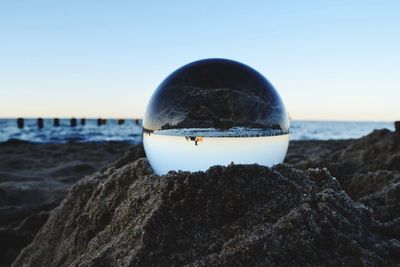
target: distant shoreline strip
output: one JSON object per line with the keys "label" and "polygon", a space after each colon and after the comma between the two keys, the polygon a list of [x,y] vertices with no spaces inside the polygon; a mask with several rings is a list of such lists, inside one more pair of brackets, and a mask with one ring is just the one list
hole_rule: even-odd
{"label": "distant shoreline strip", "polygon": [[143,133],[149,135],[157,135],[172,136],[195,137],[223,138],[226,137],[236,138],[247,137],[268,137],[286,135],[291,134],[290,130],[271,130],[251,128],[234,128],[227,130],[220,130],[212,128],[205,128],[207,129],[199,128],[173,129],[164,130],[160,130],[154,131],[143,128]]}

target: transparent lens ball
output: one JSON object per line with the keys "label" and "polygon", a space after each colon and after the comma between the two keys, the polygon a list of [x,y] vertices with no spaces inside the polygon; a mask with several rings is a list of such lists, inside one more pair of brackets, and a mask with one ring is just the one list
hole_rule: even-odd
{"label": "transparent lens ball", "polygon": [[284,160],[289,142],[289,121],[287,113],[280,96],[268,80],[255,70],[239,62],[223,59],[205,59],[188,64],[180,68],[168,76],[157,88],[150,100],[143,121],[143,142],[147,157],[154,171],[161,175],[166,173],[170,170],[194,171],[205,170],[214,165],[243,164],[258,164],[268,166],[280,163]]}

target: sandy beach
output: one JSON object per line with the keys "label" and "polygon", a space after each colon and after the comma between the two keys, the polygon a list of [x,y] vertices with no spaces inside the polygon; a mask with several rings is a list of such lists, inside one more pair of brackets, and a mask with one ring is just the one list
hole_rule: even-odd
{"label": "sandy beach", "polygon": [[[271,172],[268,168],[249,165],[242,167],[214,168],[204,174],[174,173],[167,175],[165,189],[159,187],[164,181],[155,178],[145,159],[134,161],[144,156],[142,147],[120,142],[54,144],[36,144],[18,141],[5,142],[0,145],[0,208],[2,249],[1,264],[10,264],[17,256],[21,249],[33,241],[19,256],[15,266],[29,263],[34,266],[47,265],[95,265],[100,262],[113,265],[121,253],[136,259],[131,264],[136,267],[142,264],[155,265],[161,262],[144,257],[162,249],[163,262],[197,263],[193,265],[228,264],[232,259],[243,260],[252,255],[244,249],[255,229],[243,225],[261,226],[258,231],[265,231],[275,226],[263,223],[251,215],[252,209],[239,200],[248,202],[260,207],[269,201],[293,203],[286,216],[270,207],[270,215],[277,220],[287,220],[294,207],[301,204],[298,190],[312,190],[308,194],[320,194],[328,190],[333,202],[326,204],[328,210],[336,209],[338,225],[319,225],[327,214],[318,213],[314,227],[321,227],[328,231],[344,234],[342,227],[347,223],[353,224],[362,217],[347,218],[347,211],[359,212],[358,202],[366,205],[371,212],[367,220],[377,221],[391,225],[388,230],[380,229],[384,236],[373,236],[375,244],[391,238],[396,241],[400,234],[398,220],[400,212],[400,136],[388,130],[378,130],[361,139],[321,141],[292,141],[285,162],[291,165],[280,165]],[[225,247],[231,242],[236,243],[236,250],[243,252],[229,257],[216,247],[212,249],[193,247],[190,256],[174,241],[163,240],[165,248],[158,248],[154,242],[165,237],[165,230],[144,230],[151,226],[143,220],[155,220],[153,227],[174,227],[171,220],[154,218],[145,209],[149,205],[158,211],[164,205],[171,205],[171,219],[182,216],[196,224],[199,229],[183,224],[181,230],[188,234],[180,234],[182,241],[191,238],[189,232],[193,231],[209,235],[199,241],[203,246],[219,243],[214,239],[221,235]],[[192,204],[205,212],[217,212],[212,222],[197,221],[198,216],[186,210],[173,210],[181,204],[201,197],[202,191],[213,190],[205,184],[193,184],[198,190],[187,188],[178,181],[185,180],[208,179],[218,179],[237,178],[226,181],[227,186],[206,194],[213,199],[215,194],[227,194],[227,199],[215,199],[213,204],[202,202]],[[141,251],[143,259],[127,248],[116,248],[129,240],[115,237],[123,233],[136,236],[148,233],[153,249],[134,243],[129,246],[132,251]],[[287,196],[282,199],[274,197],[267,192],[278,190],[280,182],[272,178],[277,172],[281,178],[297,181],[297,187],[283,190]],[[358,248],[352,247],[358,251],[346,256],[342,253],[342,260],[334,263],[356,263],[367,258]],[[271,248],[266,255],[257,248],[252,253],[258,254],[253,263],[271,263],[269,253],[284,253],[276,248]],[[312,258],[321,251],[317,248],[312,252],[306,250],[305,246],[314,245],[312,239],[319,235],[304,229],[311,238],[298,248]],[[381,254],[371,247],[370,252],[376,256],[376,263],[398,262],[399,258]],[[240,236],[219,232],[238,220],[242,222],[237,227]],[[361,238],[370,238],[368,222],[362,221],[358,224]],[[275,181],[264,189],[267,196],[259,198],[256,183],[265,184],[264,179]],[[181,190],[178,197],[170,196],[169,200],[156,198],[163,192]],[[356,240],[355,232],[350,229],[348,241],[337,241],[336,247]],[[348,207],[333,207],[335,201],[350,203]],[[137,209],[145,214],[130,214],[126,206]],[[240,207],[243,211],[234,215],[225,213]],[[285,231],[281,234],[301,235],[306,233]],[[314,184],[317,176],[321,185],[306,185],[305,182]],[[215,225],[212,231],[216,236],[210,236],[210,223]],[[65,200],[57,210],[52,211],[66,196]],[[238,186],[245,190],[241,193],[234,190]],[[280,264],[289,264],[280,256]],[[323,259],[315,260],[318,264],[326,263]],[[239,178],[243,180],[240,185],[234,183]],[[81,213],[90,216],[83,220]],[[94,249],[92,242],[100,242]],[[129,216],[136,216],[134,220],[129,221]],[[251,247],[261,246],[256,242]],[[170,262],[164,257],[173,257]],[[69,256],[65,259],[64,249]],[[101,255],[97,262],[97,252]],[[282,247],[290,245],[283,242]],[[270,233],[273,241],[275,234]],[[41,227],[40,233],[33,239]],[[72,193],[68,194],[74,184]],[[205,257],[216,254],[220,256]],[[219,208],[222,215],[218,215]]]}
{"label": "sandy beach", "polygon": [[50,211],[56,207],[67,194],[70,187],[86,175],[93,173],[113,162],[132,150],[132,145],[121,142],[49,144],[32,143],[14,140],[0,144],[0,229],[1,248],[0,263],[11,263],[18,253],[20,249],[28,244],[42,225],[47,219]]}

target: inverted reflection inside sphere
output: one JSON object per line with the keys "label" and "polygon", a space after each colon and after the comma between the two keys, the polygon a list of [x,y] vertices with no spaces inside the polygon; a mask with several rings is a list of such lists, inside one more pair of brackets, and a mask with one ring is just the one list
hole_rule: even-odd
{"label": "inverted reflection inside sphere", "polygon": [[258,72],[246,65],[234,61],[223,59],[207,59],[191,63],[180,68],[167,77],[160,85],[152,96],[147,108],[143,122],[144,133],[143,140],[146,155],[152,167],[157,174],[164,174],[171,170],[179,170],[192,171],[205,170],[214,165],[227,165],[233,162],[237,164],[250,164],[257,163],[261,165],[270,166],[283,161],[287,151],[289,140],[289,119],[282,101],[274,87]]}

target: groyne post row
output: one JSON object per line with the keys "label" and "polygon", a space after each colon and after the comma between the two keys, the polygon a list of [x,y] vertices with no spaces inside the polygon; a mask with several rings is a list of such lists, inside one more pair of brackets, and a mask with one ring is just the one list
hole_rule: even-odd
{"label": "groyne post row", "polygon": [[[24,118],[17,118],[17,126],[20,130],[21,129],[25,127],[25,122]],[[38,118],[37,121],[37,125],[38,129],[40,129],[44,128],[44,119],[42,118]],[[70,121],[70,127],[76,127],[79,121],[75,118],[71,118]],[[98,119],[97,120],[97,125],[100,126],[106,125],[107,121],[108,120],[100,118]],[[60,119],[58,118],[54,118],[53,121],[53,127],[59,127],[60,125]],[[86,125],[86,121],[85,117],[80,119],[80,123],[81,127]],[[118,125],[122,125],[125,123],[125,119],[118,119],[117,122]],[[134,123],[139,126],[139,119],[134,119]]]}

